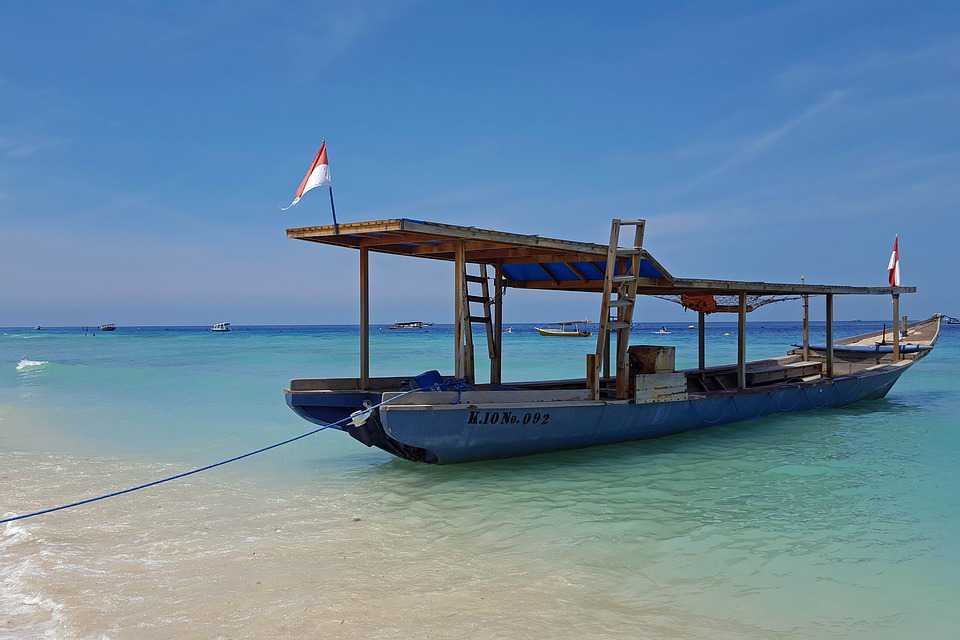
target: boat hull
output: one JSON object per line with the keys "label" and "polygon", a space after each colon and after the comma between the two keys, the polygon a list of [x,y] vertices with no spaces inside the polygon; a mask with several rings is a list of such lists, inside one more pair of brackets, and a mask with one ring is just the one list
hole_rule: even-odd
{"label": "boat hull", "polygon": [[589,337],[593,334],[589,331],[584,330],[576,331],[566,331],[547,329],[537,327],[536,330],[541,336],[552,337]]}
{"label": "boat hull", "polygon": [[[912,362],[907,361],[873,371],[807,383],[787,384],[744,391],[712,394],[694,399],[640,404],[624,402],[537,402],[508,404],[388,405],[375,412],[364,426],[336,426],[367,446],[375,446],[408,460],[444,464],[512,457],[635,440],[655,438],[780,413],[826,409],[884,397]],[[329,425],[363,407],[365,401],[372,405],[381,402],[381,393],[357,391],[287,392],[287,404],[300,416],[316,424]]]}

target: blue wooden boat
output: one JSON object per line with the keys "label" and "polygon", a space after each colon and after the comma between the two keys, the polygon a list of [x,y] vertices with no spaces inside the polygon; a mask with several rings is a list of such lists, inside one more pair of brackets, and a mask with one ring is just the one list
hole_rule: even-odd
{"label": "blue wooden boat", "polygon": [[[904,372],[931,352],[939,336],[941,316],[908,325],[899,319],[899,295],[916,292],[914,287],[863,287],[675,278],[642,245],[644,221],[613,221],[607,246],[405,219],[358,222],[287,230],[289,237],[360,250],[361,365],[359,378],[294,379],[285,393],[288,405],[299,415],[315,424],[332,425],[363,443],[412,461],[441,464],[510,457],[662,436],[784,412],[826,409],[884,397]],[[368,263],[370,251],[453,261],[455,268],[455,342],[453,376],[434,372],[406,377],[376,378],[369,377]],[[585,377],[575,380],[501,381],[503,292],[507,287],[564,291],[592,291],[600,294],[600,327],[595,349],[585,355]],[[672,296],[699,313],[699,367],[676,371],[673,346],[630,344],[634,302],[639,295]],[[802,296],[804,303],[803,342],[780,358],[746,362],[746,316],[752,309],[785,296]],[[894,303],[894,331],[852,337],[834,344],[832,311],[834,295],[890,295]],[[738,314],[738,362],[727,366],[705,367],[704,316],[719,312]],[[810,295],[826,296],[827,344],[809,344],[809,299]],[[474,369],[473,324],[484,324],[490,367],[489,382],[477,382]],[[622,247],[619,239],[624,228],[633,230],[633,242]]]}

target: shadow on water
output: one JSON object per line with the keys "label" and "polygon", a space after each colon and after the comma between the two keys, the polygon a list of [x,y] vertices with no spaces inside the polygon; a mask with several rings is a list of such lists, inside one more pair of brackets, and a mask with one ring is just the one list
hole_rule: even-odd
{"label": "shadow on water", "polygon": [[[673,544],[684,539],[694,548],[707,543],[723,546],[739,541],[735,556],[748,552],[773,557],[796,553],[835,554],[837,549],[857,543],[864,522],[875,522],[873,534],[902,527],[905,535],[916,536],[909,526],[917,517],[907,498],[924,472],[918,461],[916,438],[908,434],[883,437],[891,417],[914,416],[915,407],[881,399],[857,407],[769,417],[661,438],[508,459],[442,466],[422,465],[390,458],[347,470],[340,477],[344,492],[372,518],[388,518],[399,526],[416,528],[435,540],[468,539],[477,552],[565,554],[577,545],[579,559],[590,564],[592,553],[612,563],[611,548],[630,555],[616,560],[617,565],[639,566],[650,559],[649,543]],[[836,557],[836,562],[850,562],[849,557]]]}

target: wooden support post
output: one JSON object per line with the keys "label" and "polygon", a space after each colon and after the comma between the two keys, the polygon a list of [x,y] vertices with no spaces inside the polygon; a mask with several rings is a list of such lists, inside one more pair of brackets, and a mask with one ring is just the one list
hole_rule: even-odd
{"label": "wooden support post", "polygon": [[603,360],[603,378],[609,378],[610,376],[611,341],[611,335],[608,331],[605,336],[605,342]]}
{"label": "wooden support post", "polygon": [[825,351],[826,377],[832,378],[834,374],[833,343],[833,317],[834,313],[833,304],[833,294],[826,294],[826,347]]}
{"label": "wooden support post", "polygon": [[495,306],[494,313],[495,357],[491,364],[490,380],[491,384],[501,384],[502,380],[502,315],[503,285],[502,262],[495,263],[494,278],[494,302]]}
{"label": "wooden support post", "polygon": [[745,368],[746,362],[746,310],[747,306],[745,293],[739,293],[738,318],[738,352],[737,371],[738,389],[746,389],[746,372]]}
{"label": "wooden support post", "polygon": [[705,320],[706,314],[702,311],[698,313],[698,366],[700,370],[705,369]]}
{"label": "wooden support post", "polygon": [[609,338],[608,326],[610,321],[610,299],[613,289],[613,277],[615,273],[614,267],[619,239],[620,219],[614,219],[611,224],[611,233],[607,256],[599,322],[600,321],[597,343],[592,362],[597,368],[589,379],[592,383],[591,396],[593,400],[600,400],[600,373],[601,361],[609,363],[609,357],[604,358],[606,342]]}
{"label": "wooden support post", "polygon": [[465,313],[470,311],[464,309],[465,303],[465,243],[461,240],[456,242],[454,268],[455,266],[455,349],[454,353],[455,363],[455,377],[460,378],[465,378],[464,345],[464,339],[463,330]]}
{"label": "wooden support post", "polygon": [[593,389],[596,387],[595,382],[596,373],[597,369],[596,364],[596,356],[593,352],[586,355],[586,385],[587,389]]}
{"label": "wooden support post", "polygon": [[904,337],[908,336],[909,332],[908,316],[903,314],[902,319],[902,323],[901,327],[902,331],[902,336]]}
{"label": "wooden support post", "polygon": [[802,335],[802,357],[804,361],[808,361],[810,353],[809,334],[809,295],[807,294],[802,295],[803,301],[803,312]]}
{"label": "wooden support post", "polygon": [[893,359],[895,362],[901,360],[900,339],[899,314],[899,294],[892,294],[893,314],[893,325],[892,329],[893,339]]}
{"label": "wooden support post", "polygon": [[367,248],[359,249],[360,261],[359,269],[360,279],[360,389],[366,389],[369,385],[369,257]]}

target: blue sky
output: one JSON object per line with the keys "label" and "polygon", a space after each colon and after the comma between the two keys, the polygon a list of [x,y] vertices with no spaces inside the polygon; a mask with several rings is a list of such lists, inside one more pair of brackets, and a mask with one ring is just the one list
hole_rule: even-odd
{"label": "blue sky", "polygon": [[[675,275],[883,285],[892,236],[902,233],[904,282],[921,288],[904,306],[912,316],[960,312],[956,275],[960,174],[960,6],[953,2],[619,3],[241,2],[7,3],[0,21],[0,272],[3,276],[0,324],[187,323],[355,323],[356,253],[285,239],[284,228],[328,222],[326,194],[313,191],[297,208],[281,213],[322,137],[328,138],[340,220],[402,216],[603,242],[612,216],[648,218],[647,246]],[[378,323],[414,317],[448,322],[452,315],[452,269],[447,265],[376,255],[372,262],[372,318]],[[504,308],[508,322],[597,315],[598,296],[512,291]],[[888,299],[849,298],[837,301],[838,318],[887,318]],[[649,300],[638,311],[638,320],[691,318],[669,303]],[[788,302],[756,313],[758,319],[796,319],[800,308]]]}

